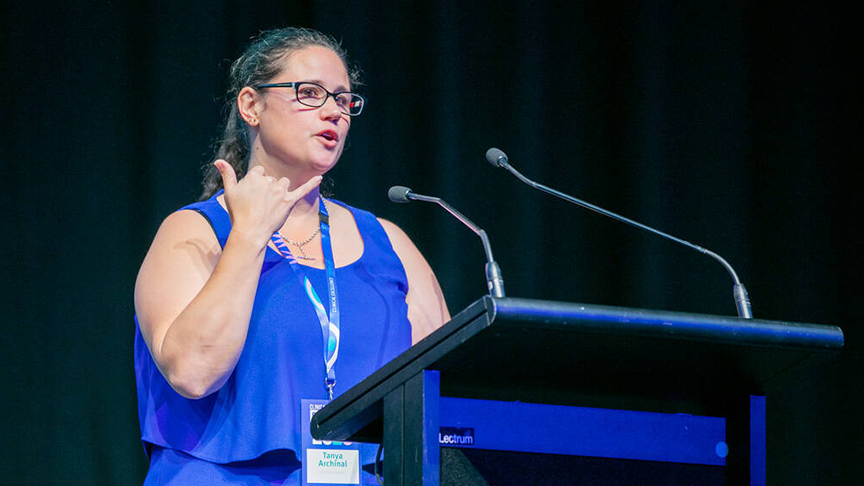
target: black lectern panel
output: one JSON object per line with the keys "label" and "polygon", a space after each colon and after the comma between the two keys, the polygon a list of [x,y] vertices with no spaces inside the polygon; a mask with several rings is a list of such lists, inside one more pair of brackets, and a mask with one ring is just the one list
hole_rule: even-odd
{"label": "black lectern panel", "polygon": [[712,414],[724,408],[723,396],[759,393],[761,384],[815,354],[829,354],[841,350],[844,336],[839,327],[729,317],[587,305],[513,298],[497,299],[485,296],[455,316],[450,322],[340,396],[314,416],[312,431],[315,436],[328,439],[349,437],[356,441],[380,442],[383,395],[424,369],[441,371],[441,394],[450,396],[629,409]]}
{"label": "black lectern panel", "polygon": [[312,421],[312,435],[318,439],[385,443],[385,476],[391,484],[440,484],[438,433],[439,396],[678,414],[682,413],[726,418],[725,441],[717,446],[728,447],[725,471],[726,484],[765,485],[765,400],[760,395],[762,385],[781,373],[794,372],[796,366],[815,355],[829,356],[843,348],[843,333],[838,327],[682,313],[653,311],[511,298],[497,299],[486,296],[469,306],[441,328],[320,410]]}

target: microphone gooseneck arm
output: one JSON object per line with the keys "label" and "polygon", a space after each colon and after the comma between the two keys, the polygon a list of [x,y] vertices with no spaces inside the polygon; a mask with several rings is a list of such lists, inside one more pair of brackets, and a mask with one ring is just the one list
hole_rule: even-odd
{"label": "microphone gooseneck arm", "polygon": [[733,294],[739,318],[752,318],[752,310],[747,292],[734,269],[727,261],[717,254],[703,247],[696,245],[620,215],[533,181],[523,175],[509,164],[507,156],[498,149],[492,148],[487,151],[486,156],[488,162],[494,166],[504,168],[524,183],[534,188],[565,200],[579,206],[616,220],[636,227],[681,244],[713,258],[721,264],[731,276],[734,282],[733,289]]}
{"label": "microphone gooseneck arm", "polygon": [[441,198],[417,194],[407,187],[401,186],[393,186],[388,192],[388,196],[391,201],[399,203],[406,203],[414,200],[435,203],[443,208],[480,237],[486,257],[486,272],[487,286],[491,296],[501,298],[505,297],[503,278],[498,264],[494,259],[490,243],[486,232],[457,210],[451,206]]}

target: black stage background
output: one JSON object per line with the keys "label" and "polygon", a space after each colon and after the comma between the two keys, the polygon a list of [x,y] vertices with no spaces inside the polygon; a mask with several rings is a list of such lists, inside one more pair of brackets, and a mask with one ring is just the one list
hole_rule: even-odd
{"label": "black stage background", "polygon": [[350,145],[333,175],[336,197],[397,222],[412,236],[439,276],[454,314],[484,292],[483,254],[477,238],[438,208],[425,204],[394,205],[385,198],[390,185],[401,184],[444,198],[488,230],[511,296],[717,314],[734,314],[730,278],[718,264],[697,253],[533,191],[483,161],[486,148],[499,146],[527,176],[719,252],[735,266],[749,290],[757,318],[841,325],[848,346],[840,357],[779,384],[769,397],[769,479],[772,484],[861,484],[864,452],[861,325],[860,181],[851,174],[860,163],[860,80],[852,72],[862,59],[851,14],[816,0],[765,5],[761,2],[597,2],[589,4],[513,2],[238,2],[35,2],[4,3],[2,17],[2,238],[3,432],[2,477],[12,484],[140,484],[147,466],[138,438],[132,365],[133,289],[137,269],[162,218],[199,194],[199,168],[216,136],[228,64],[258,30],[287,25],[311,26],[340,37],[364,72],[369,110],[353,124]]}

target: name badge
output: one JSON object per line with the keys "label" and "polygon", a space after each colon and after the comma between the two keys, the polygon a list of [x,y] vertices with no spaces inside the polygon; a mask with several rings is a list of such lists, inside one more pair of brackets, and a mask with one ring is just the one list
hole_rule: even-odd
{"label": "name badge", "polygon": [[331,485],[360,485],[361,466],[360,459],[360,443],[314,440],[311,435],[310,422],[315,413],[327,404],[328,400],[301,399],[302,441],[302,485],[326,486]]}

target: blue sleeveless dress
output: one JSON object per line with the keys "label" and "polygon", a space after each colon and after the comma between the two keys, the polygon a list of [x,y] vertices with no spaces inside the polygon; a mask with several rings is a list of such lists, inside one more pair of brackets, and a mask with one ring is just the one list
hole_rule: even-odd
{"label": "blue sleeveless dress", "polygon": [[[327,399],[321,329],[314,310],[286,260],[267,247],[244,348],[232,375],[220,390],[199,400],[185,399],[172,389],[155,365],[136,322],[135,363],[139,418],[144,446],[152,462],[145,484],[299,484],[301,447],[300,399]],[[411,331],[405,299],[408,287],[404,269],[379,221],[372,214],[332,200],[350,210],[365,246],[360,260],[335,270],[340,303],[341,333],[339,357],[335,367],[337,381],[334,395],[339,395],[411,346]],[[199,211],[210,222],[221,245],[225,246],[231,226],[228,215],[214,197],[182,209]],[[325,270],[301,267],[320,296],[326,294]]]}

